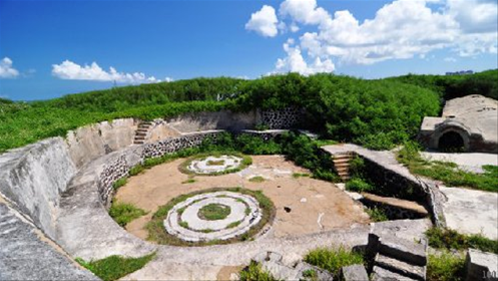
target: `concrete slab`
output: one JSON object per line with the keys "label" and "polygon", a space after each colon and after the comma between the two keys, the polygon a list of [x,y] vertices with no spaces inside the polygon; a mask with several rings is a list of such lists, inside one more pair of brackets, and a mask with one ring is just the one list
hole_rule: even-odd
{"label": "concrete slab", "polygon": [[485,236],[491,239],[498,239],[498,194],[496,193],[474,190],[459,188],[450,188],[441,186],[440,189],[447,198],[447,201],[443,203],[443,211],[448,227],[462,233],[469,234],[477,234],[481,233]]}
{"label": "concrete slab", "polygon": [[451,153],[429,152],[420,152],[421,156],[425,159],[429,160],[438,161],[452,162],[457,164],[461,168],[465,170],[473,172],[481,173],[483,172],[482,167],[484,165],[491,165],[498,166],[498,155],[490,153]]}

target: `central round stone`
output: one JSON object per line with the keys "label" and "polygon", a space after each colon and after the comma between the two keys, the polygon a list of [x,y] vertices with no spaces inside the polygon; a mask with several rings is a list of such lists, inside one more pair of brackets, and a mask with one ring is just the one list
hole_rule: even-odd
{"label": "central round stone", "polygon": [[214,203],[206,205],[199,210],[198,215],[199,218],[205,220],[213,221],[214,220],[222,220],[226,218],[230,215],[231,211],[230,207],[225,205]]}

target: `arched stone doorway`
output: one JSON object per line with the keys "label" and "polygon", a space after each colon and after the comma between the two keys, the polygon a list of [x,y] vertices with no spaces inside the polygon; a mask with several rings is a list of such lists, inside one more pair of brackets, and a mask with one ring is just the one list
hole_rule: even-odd
{"label": "arched stone doorway", "polygon": [[461,134],[455,131],[448,131],[441,135],[438,141],[438,148],[440,151],[451,152],[462,152],[466,150],[464,139]]}

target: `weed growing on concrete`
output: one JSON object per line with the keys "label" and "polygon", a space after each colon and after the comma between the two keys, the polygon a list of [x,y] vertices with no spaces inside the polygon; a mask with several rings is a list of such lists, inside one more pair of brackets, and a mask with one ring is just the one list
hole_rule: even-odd
{"label": "weed growing on concrete", "polygon": [[498,240],[492,240],[487,238],[482,235],[478,234],[467,235],[458,233],[457,231],[445,228],[438,228],[434,227],[426,231],[426,235],[429,241],[429,245],[434,248],[443,249],[447,249],[464,250],[470,248],[477,249],[486,252],[490,252],[498,254]]}
{"label": "weed growing on concrete", "polygon": [[119,256],[114,255],[100,260],[91,261],[87,262],[80,258],[77,258],[74,260],[84,267],[92,272],[101,279],[105,281],[111,281],[116,280],[142,268],[157,255],[154,253],[138,258],[127,258]]}
{"label": "weed growing on concrete", "polygon": [[455,163],[438,161],[429,161],[422,158],[419,153],[419,147],[415,144],[411,143],[407,143],[398,153],[397,157],[398,161],[406,166],[412,173],[444,182],[445,185],[452,186],[467,187],[480,190],[498,192],[498,166],[487,165],[483,166],[484,172],[483,174],[479,174],[466,171],[459,168]]}
{"label": "weed growing on concrete", "polygon": [[427,268],[427,281],[463,281],[465,274],[465,259],[462,257],[446,251],[439,254],[429,254]]}
{"label": "weed growing on concrete", "polygon": [[364,260],[363,256],[359,253],[347,250],[342,246],[338,248],[319,248],[312,250],[304,257],[304,261],[311,264],[329,271],[338,277],[339,272],[342,267],[351,265],[356,264],[363,264]]}
{"label": "weed growing on concrete", "polygon": [[260,265],[254,262],[251,262],[249,266],[242,270],[239,275],[240,275],[240,280],[243,281],[277,281],[277,279],[272,276],[269,272],[264,271]]}

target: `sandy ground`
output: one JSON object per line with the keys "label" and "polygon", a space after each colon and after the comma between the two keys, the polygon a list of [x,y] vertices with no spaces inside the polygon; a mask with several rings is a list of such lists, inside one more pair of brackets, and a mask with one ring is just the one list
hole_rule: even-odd
{"label": "sandy ground", "polygon": [[[172,162],[154,167],[137,176],[131,177],[126,185],[120,188],[115,197],[120,202],[130,203],[149,212],[149,214],[131,222],[126,227],[129,232],[143,239],[147,238],[147,232],[144,227],[158,207],[167,203],[173,198],[186,193],[216,187],[234,187],[239,186],[254,190],[263,190],[264,194],[272,200],[277,210],[277,214],[272,229],[268,235],[275,237],[292,236],[314,233],[340,228],[348,228],[354,224],[367,224],[370,220],[361,205],[353,200],[346,194],[334,185],[330,183],[305,177],[293,178],[292,173],[307,173],[308,171],[296,166],[291,161],[285,161],[284,157],[276,155],[270,156],[253,156],[253,164],[245,170],[232,174],[217,176],[195,176],[195,183],[182,183],[188,180],[189,176],[180,172],[177,167],[186,159],[179,159]],[[250,182],[249,179],[255,176],[261,176],[265,178],[264,182],[258,183]],[[290,212],[285,212],[284,207],[291,208]]]}

